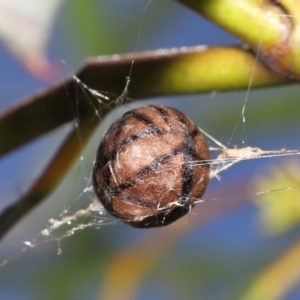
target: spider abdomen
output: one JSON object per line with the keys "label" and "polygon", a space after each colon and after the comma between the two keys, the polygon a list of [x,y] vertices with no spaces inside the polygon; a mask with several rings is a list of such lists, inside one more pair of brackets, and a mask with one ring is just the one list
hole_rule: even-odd
{"label": "spider abdomen", "polygon": [[95,192],[103,205],[110,214],[135,227],[157,227],[169,224],[185,214],[194,206],[194,202],[202,196],[209,182],[209,164],[204,162],[210,159],[209,151],[205,141],[199,129],[187,116],[175,109],[164,106],[155,106],[151,105],[133,110],[126,113],[111,126],[102,140],[99,146],[93,172],[93,183]]}

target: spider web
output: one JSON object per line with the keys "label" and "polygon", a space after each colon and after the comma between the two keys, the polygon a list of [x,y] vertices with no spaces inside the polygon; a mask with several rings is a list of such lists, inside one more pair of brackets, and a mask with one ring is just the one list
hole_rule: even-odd
{"label": "spider web", "polygon": [[[212,93],[211,95],[197,96],[175,97],[171,99],[156,99],[147,101],[131,103],[128,93],[130,94],[130,87],[131,71],[134,66],[134,60],[128,72],[128,77],[124,78],[124,91],[119,95],[112,95],[107,91],[97,91],[90,88],[74,75],[73,77],[79,88],[85,92],[88,97],[94,97],[105,106],[108,99],[113,100],[116,108],[105,120],[92,139],[90,144],[98,146],[99,138],[111,123],[125,111],[133,107],[156,103],[162,103],[182,110],[188,105],[182,105],[183,100],[189,103],[192,108],[196,107],[195,101],[199,102],[205,112],[200,114],[197,108],[197,114],[190,116],[199,126],[208,141],[212,155],[211,166],[211,178],[213,182],[209,191],[219,183],[226,183],[226,176],[233,176],[230,172],[234,165],[243,165],[243,162],[253,165],[261,171],[261,162],[269,164],[272,159],[278,165],[282,159],[290,155],[295,159],[300,153],[294,136],[288,139],[283,128],[272,128],[268,131],[263,129],[263,136],[271,136],[273,141],[269,142],[265,137],[253,138],[254,131],[256,130],[254,115],[250,110],[256,111],[259,106],[264,105],[262,98],[268,98],[273,97],[272,91],[267,89],[263,92],[251,91],[252,77],[249,79],[249,91],[225,94]],[[67,190],[56,192],[54,197],[58,198],[62,203],[56,212],[49,213],[53,216],[47,219],[39,234],[34,233],[34,237],[25,240],[20,250],[16,250],[12,257],[8,256],[3,260],[1,266],[5,266],[23,252],[54,240],[57,246],[57,253],[62,254],[61,241],[68,237],[76,234],[86,228],[100,228],[121,222],[110,217],[103,209],[93,193],[91,181],[91,174],[95,153],[89,150],[83,150],[79,160],[66,180]],[[241,201],[247,198],[260,196],[264,194],[277,193],[299,188],[299,186],[275,186],[267,190],[258,190],[251,193],[238,194],[234,192],[222,197],[213,197],[208,190],[208,196],[204,195],[204,199],[196,199],[196,204],[208,201]],[[150,7],[157,5],[157,1],[148,1],[144,6],[143,16],[133,51],[140,50],[139,45],[144,37],[143,32],[145,19]],[[224,107],[231,110],[230,116],[234,117],[224,128],[218,129],[213,124],[215,118],[222,117]],[[272,105],[276,106],[280,100],[265,100],[266,112],[265,120],[267,125],[268,114],[272,109]],[[278,92],[283,96],[292,89],[285,88]],[[194,161],[190,164],[196,165],[202,162]],[[245,172],[244,167],[240,167],[240,172]],[[295,127],[293,121],[289,129]],[[95,109],[95,117],[98,117],[98,113]],[[293,92],[298,92],[296,87]]]}

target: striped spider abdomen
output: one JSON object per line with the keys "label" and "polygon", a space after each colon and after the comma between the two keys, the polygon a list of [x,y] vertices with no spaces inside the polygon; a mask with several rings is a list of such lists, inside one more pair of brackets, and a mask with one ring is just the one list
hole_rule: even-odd
{"label": "striped spider abdomen", "polygon": [[209,163],[210,155],[209,150],[202,134],[196,125],[184,114],[174,108],[150,105],[129,111],[112,124],[100,143],[93,171],[93,184],[96,195],[109,213],[134,227],[147,228],[167,225],[188,213],[195,203],[204,193],[209,181]]}

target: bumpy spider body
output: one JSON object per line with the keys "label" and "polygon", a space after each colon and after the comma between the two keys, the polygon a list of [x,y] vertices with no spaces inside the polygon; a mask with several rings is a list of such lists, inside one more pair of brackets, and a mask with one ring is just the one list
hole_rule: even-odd
{"label": "bumpy spider body", "polygon": [[[99,146],[93,172],[93,183],[95,192],[102,204],[110,214],[135,227],[155,227],[167,225],[184,215],[194,206],[194,202],[202,196],[209,182],[209,164],[205,162],[211,158],[205,141],[199,129],[187,116],[175,109],[164,106],[155,106],[151,105],[127,112],[110,127]],[[196,160],[198,164],[193,164]],[[198,162],[203,160],[203,164]]]}

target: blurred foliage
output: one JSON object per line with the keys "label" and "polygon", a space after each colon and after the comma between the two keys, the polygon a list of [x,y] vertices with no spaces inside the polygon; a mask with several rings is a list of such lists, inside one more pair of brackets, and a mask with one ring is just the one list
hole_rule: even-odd
{"label": "blurred foliage", "polygon": [[39,79],[50,79],[54,74],[54,69],[46,59],[46,50],[51,29],[58,11],[62,3],[62,0],[46,0],[42,2],[38,0],[30,0],[26,2],[19,0],[9,1],[11,0],[2,0],[0,3],[0,39],[3,43],[22,64],[27,70],[32,75]]}
{"label": "blurred foliage", "polygon": [[[254,190],[271,191],[271,192],[256,199],[256,203],[260,208],[260,220],[267,234],[282,234],[287,231],[299,226],[300,222],[300,201],[299,186],[300,180],[299,165],[299,161],[295,160],[289,160],[287,159],[284,164],[280,164],[271,167],[267,174],[255,178]],[[272,189],[275,185],[279,190],[272,192]],[[280,191],[280,187],[282,187],[282,191]]]}

